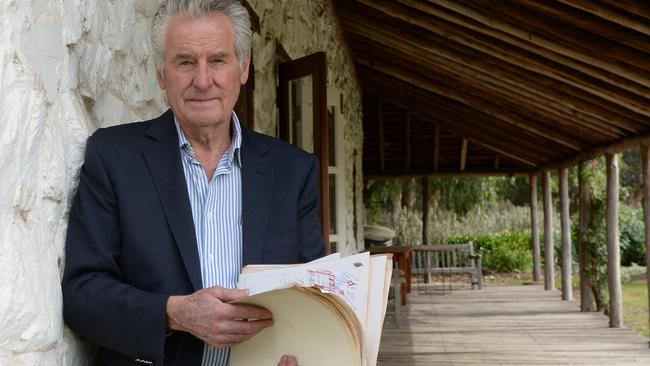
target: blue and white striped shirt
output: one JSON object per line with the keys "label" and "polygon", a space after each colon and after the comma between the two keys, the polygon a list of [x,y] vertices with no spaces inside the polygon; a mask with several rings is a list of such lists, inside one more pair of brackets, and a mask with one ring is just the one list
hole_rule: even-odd
{"label": "blue and white striped shirt", "polygon": [[[211,180],[207,177],[204,169],[195,157],[194,151],[177,121],[175,120],[181,153],[181,158],[191,206],[200,261],[203,287],[221,286],[227,288],[235,288],[242,266],[242,234],[241,219],[242,203],[241,180],[241,158],[240,154],[241,138],[241,127],[236,115],[233,111],[231,127],[232,137],[230,146],[221,158]],[[204,348],[202,366],[228,366],[230,349],[217,349],[206,344]]]}

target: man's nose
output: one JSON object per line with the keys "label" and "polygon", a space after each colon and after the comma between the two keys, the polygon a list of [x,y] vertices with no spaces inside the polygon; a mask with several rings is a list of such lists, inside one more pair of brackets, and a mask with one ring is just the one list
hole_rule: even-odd
{"label": "man's nose", "polygon": [[212,84],[212,79],[209,68],[206,62],[198,62],[198,66],[195,70],[194,80],[193,84],[197,89],[202,90],[209,89]]}

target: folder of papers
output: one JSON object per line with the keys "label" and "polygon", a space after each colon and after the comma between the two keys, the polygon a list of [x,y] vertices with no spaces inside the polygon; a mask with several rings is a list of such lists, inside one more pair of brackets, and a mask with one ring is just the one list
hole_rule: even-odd
{"label": "folder of papers", "polygon": [[251,304],[267,308],[273,314],[274,326],[265,329],[251,339],[232,348],[230,366],[265,366],[277,363],[284,354],[294,355],[301,366],[337,365],[372,366],[376,364],[392,271],[392,262],[387,255],[371,255],[365,252],[342,258],[336,254],[301,265],[258,265],[245,267],[239,279],[238,288],[249,288],[250,296],[233,303]]}

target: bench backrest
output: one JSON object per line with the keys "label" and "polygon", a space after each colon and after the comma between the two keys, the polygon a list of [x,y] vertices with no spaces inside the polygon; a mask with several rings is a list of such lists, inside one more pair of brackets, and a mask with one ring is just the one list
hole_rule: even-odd
{"label": "bench backrest", "polygon": [[421,245],[412,247],[412,265],[413,273],[426,273],[426,270],[441,268],[452,269],[466,269],[468,270],[476,268],[476,258],[472,242],[464,244],[449,244]]}

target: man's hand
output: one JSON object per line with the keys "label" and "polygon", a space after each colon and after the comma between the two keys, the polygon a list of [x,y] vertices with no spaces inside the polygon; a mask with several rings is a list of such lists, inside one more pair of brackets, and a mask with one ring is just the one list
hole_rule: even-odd
{"label": "man's hand", "polygon": [[272,325],[272,314],[267,310],[259,307],[243,305],[231,305],[226,302],[248,297],[248,290],[228,289],[216,286],[210,288],[206,288],[186,296],[171,296],[167,303],[167,309],[168,329],[188,332],[212,346],[220,348],[231,346],[249,339],[263,329]]}
{"label": "man's hand", "polygon": [[287,355],[283,355],[279,362],[277,366],[298,366],[297,359],[293,356]]}

